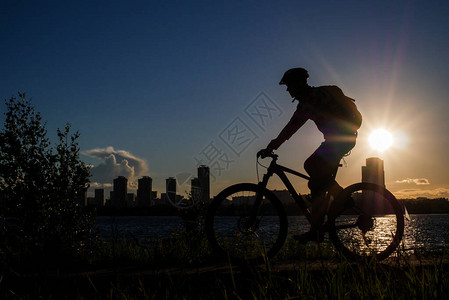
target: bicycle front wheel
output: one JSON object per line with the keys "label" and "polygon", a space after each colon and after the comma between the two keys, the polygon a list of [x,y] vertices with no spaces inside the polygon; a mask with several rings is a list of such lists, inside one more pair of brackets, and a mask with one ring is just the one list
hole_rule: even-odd
{"label": "bicycle front wheel", "polygon": [[404,230],[404,211],[402,206],[393,195],[388,190],[381,186],[375,184],[363,182],[352,185],[343,190],[342,192],[332,204],[329,214],[329,235],[331,240],[338,250],[348,258],[354,260],[366,257],[373,257],[379,260],[385,259],[396,250],[402,238]]}
{"label": "bicycle front wheel", "polygon": [[205,221],[205,229],[208,240],[213,249],[216,254],[224,258],[229,258],[233,261],[241,261],[262,262],[264,258],[271,258],[280,250],[285,241],[287,234],[287,217],[284,209],[281,203],[276,196],[268,190],[260,188],[255,184],[244,183],[234,185],[227,188],[217,195],[209,206]]}

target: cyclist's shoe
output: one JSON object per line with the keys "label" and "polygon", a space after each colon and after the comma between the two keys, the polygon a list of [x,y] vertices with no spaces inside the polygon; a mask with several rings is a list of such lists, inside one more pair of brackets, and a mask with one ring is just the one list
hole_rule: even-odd
{"label": "cyclist's shoe", "polygon": [[301,244],[305,244],[310,241],[316,242],[319,243],[323,242],[324,238],[324,231],[322,230],[312,230],[302,234],[296,235],[293,236],[293,239],[297,241],[297,242]]}

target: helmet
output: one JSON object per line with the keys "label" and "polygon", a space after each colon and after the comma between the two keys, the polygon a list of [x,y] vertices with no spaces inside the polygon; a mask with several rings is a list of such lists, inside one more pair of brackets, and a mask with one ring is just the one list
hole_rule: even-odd
{"label": "helmet", "polygon": [[279,84],[282,85],[290,83],[293,81],[306,81],[309,76],[308,72],[306,69],[302,68],[294,68],[287,70],[284,74]]}

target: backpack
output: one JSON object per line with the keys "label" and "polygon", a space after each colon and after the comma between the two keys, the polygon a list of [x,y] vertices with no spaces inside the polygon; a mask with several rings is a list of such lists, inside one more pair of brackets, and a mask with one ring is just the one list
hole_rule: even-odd
{"label": "backpack", "polygon": [[361,127],[362,121],[362,116],[357,107],[354,99],[346,96],[339,87],[335,86],[323,86],[322,88],[331,96],[332,100],[335,105],[335,110],[332,111],[336,118],[341,119],[342,123],[346,123],[345,126],[353,132],[355,132]]}

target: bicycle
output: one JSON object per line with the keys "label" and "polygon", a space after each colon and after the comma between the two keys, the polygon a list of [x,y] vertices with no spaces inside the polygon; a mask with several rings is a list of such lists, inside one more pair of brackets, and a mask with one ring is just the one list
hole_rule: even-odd
{"label": "bicycle", "polygon": [[[248,183],[240,183],[227,187],[216,196],[209,205],[205,218],[205,230],[207,238],[215,254],[224,258],[229,258],[233,261],[240,261],[262,262],[266,258],[270,259],[280,251],[286,240],[288,231],[288,223],[287,214],[281,201],[267,187],[270,178],[275,174],[279,177],[310,224],[311,216],[305,197],[297,192],[286,175],[288,173],[306,180],[311,179],[307,175],[277,164],[278,155],[271,153],[266,156],[272,159],[266,173],[258,184]],[[348,186],[335,196],[330,191],[326,195],[326,201],[331,202],[327,214],[327,220],[323,226],[335,248],[350,260],[374,257],[378,260],[385,259],[396,250],[402,238],[404,230],[404,209],[395,196],[384,187],[372,183],[362,182]]]}

